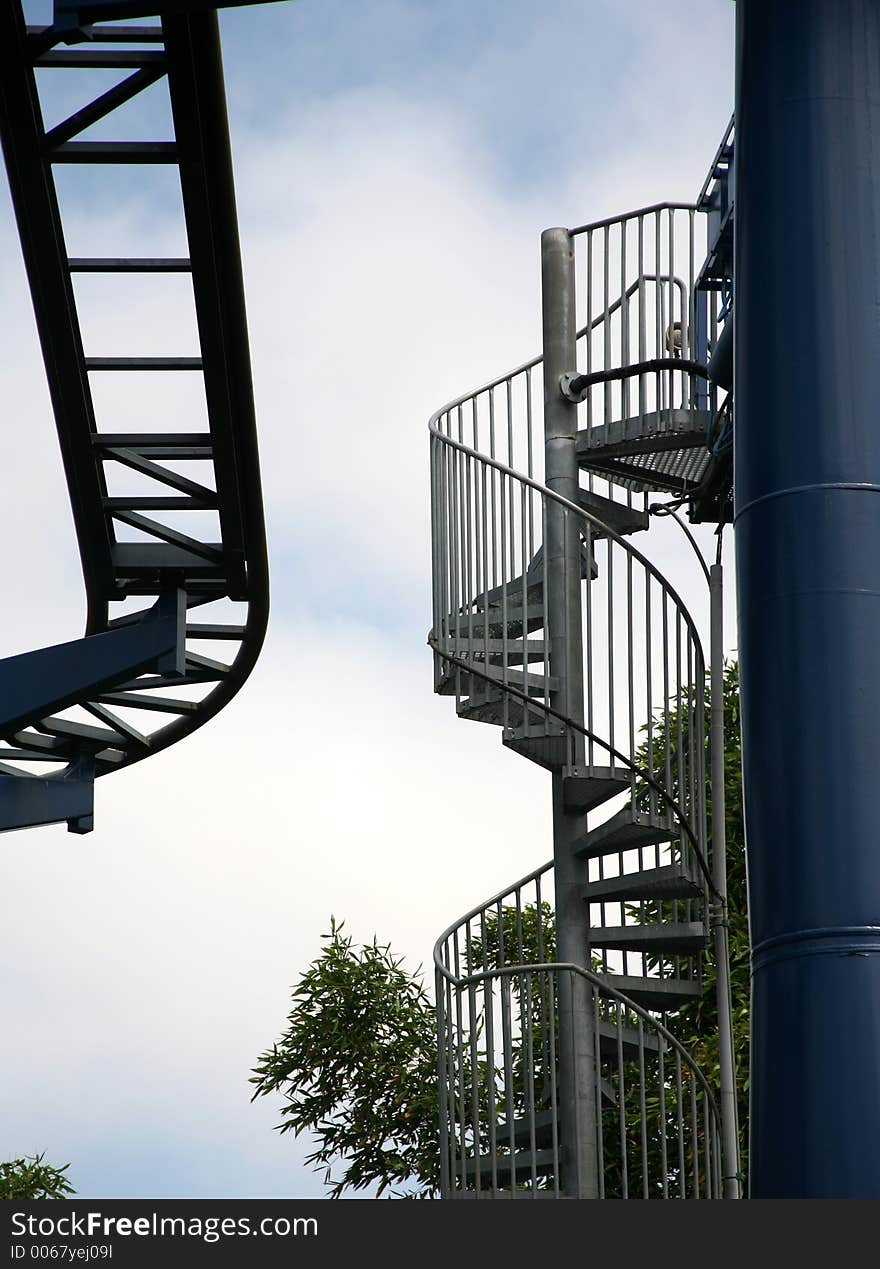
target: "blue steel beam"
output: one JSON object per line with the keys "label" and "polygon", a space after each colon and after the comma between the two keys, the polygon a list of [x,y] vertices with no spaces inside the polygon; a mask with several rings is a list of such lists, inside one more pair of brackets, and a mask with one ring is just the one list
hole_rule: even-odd
{"label": "blue steel beam", "polygon": [[879,1197],[880,1193],[880,847],[876,788],[880,730],[880,0],[740,0],[737,7],[735,485],[745,799],[753,966],[750,1167],[751,1197]]}
{"label": "blue steel beam", "polygon": [[0,735],[6,735],[152,668],[160,672],[183,674],[185,670],[186,593],[178,589],[162,596],[140,621],[76,640],[0,660]]}
{"label": "blue steel beam", "polygon": [[69,831],[81,835],[93,830],[95,760],[92,756],[84,756],[55,776],[33,776],[0,771],[0,833],[17,829],[40,826],[66,821]]}
{"label": "blue steel beam", "polygon": [[91,23],[102,21],[148,17],[160,12],[162,16],[183,15],[230,7],[241,7],[263,2],[263,0],[157,0],[103,0],[55,0],[54,11],[54,27],[59,30],[75,29]]}
{"label": "blue steel beam", "polygon": [[[0,740],[0,826],[74,818],[80,826],[91,816],[67,807],[85,801],[72,793],[75,776],[26,777],[18,764],[91,757],[96,777],[120,769],[180,740],[216,714],[241,687],[259,655],[268,617],[268,573],[246,322],[216,12],[181,15],[167,6],[160,26],[100,26],[73,33],[25,25],[19,0],[0,0],[0,133],[47,372],[89,600],[85,641],[33,654],[0,672],[0,699],[7,698]],[[54,163],[69,159],[70,138],[91,122],[105,118],[153,79],[157,69],[167,77],[174,125],[174,161],[180,172],[189,253],[170,260],[147,250],[131,257],[68,258],[52,172]],[[172,271],[191,275],[201,353],[199,359],[84,356],[72,277],[83,270],[108,273]],[[119,432],[112,418],[96,419],[91,394],[92,374],[147,369],[159,373],[192,370],[204,379],[209,430]],[[109,620],[108,605],[130,597],[157,596],[174,587],[185,593],[177,607],[210,606],[208,623],[178,623],[172,653],[157,662],[131,650],[148,631],[128,635],[131,617]],[[43,121],[35,68],[60,65],[84,91],[82,73],[101,65],[135,68],[134,76],[85,104],[47,133]],[[124,188],[126,164],[144,153],[114,142],[99,149],[80,143],[76,157],[102,161],[108,190]],[[221,541],[206,541],[164,521],[162,513],[210,509],[217,510]],[[133,469],[154,483],[147,497],[110,497],[105,479],[107,465]],[[76,705],[105,724],[103,729],[45,715]],[[194,482],[179,471],[180,462],[208,463],[208,474]],[[201,640],[225,640],[219,660],[204,656]],[[118,525],[136,528],[148,541],[118,541]],[[195,698],[166,697],[163,688],[197,688]],[[231,621],[225,596],[247,604]],[[46,793],[45,816],[37,804],[41,783]],[[183,648],[183,633],[200,646]],[[142,711],[136,727],[128,710]]]}

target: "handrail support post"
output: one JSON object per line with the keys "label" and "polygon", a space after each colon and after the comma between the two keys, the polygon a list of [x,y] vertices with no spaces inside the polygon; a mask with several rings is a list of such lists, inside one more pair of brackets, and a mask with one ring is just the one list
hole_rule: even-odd
{"label": "handrail support post", "polygon": [[718,1026],[721,1135],[723,1172],[723,1198],[740,1199],[740,1164],[735,1063],[732,1032],[727,899],[724,695],[723,610],[723,567],[720,561],[710,566],[710,779],[712,814],[712,877],[719,910],[718,917],[714,922],[714,946]]}

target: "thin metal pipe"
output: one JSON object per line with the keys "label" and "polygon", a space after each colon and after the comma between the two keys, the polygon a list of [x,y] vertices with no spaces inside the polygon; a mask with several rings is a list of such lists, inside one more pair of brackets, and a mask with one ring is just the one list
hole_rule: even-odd
{"label": "thin metal pipe", "polygon": [[581,234],[600,229],[616,224],[624,223],[637,218],[652,215],[656,216],[661,212],[666,210],[679,211],[694,211],[699,209],[695,204],[688,203],[660,202],[637,209],[622,216],[611,217],[573,228],[568,231],[573,238]]}
{"label": "thin metal pipe", "polygon": [[601,1071],[600,1020],[599,992],[593,991],[593,1002],[594,1042],[595,1045],[594,1060],[596,1075],[595,1097],[596,1101],[596,1118],[598,1127],[597,1140],[598,1196],[602,1200],[605,1196],[604,1132],[601,1081]]}
{"label": "thin metal pipe", "polygon": [[438,1077],[439,1107],[440,1163],[440,1189],[442,1197],[448,1197],[450,1188],[448,1113],[448,1059],[444,1005],[447,987],[438,970],[435,970],[435,992]]}
{"label": "thin metal pipe", "polygon": [[637,1031],[639,1078],[640,1137],[642,1169],[642,1199],[649,1199],[649,1168],[647,1130],[646,1073],[645,1064],[644,1023],[640,1016],[637,1020]]}
{"label": "thin metal pipe", "polygon": [[712,807],[712,873],[716,899],[716,914],[713,918],[719,1046],[719,1074],[724,1198],[740,1199],[740,1161],[735,1061],[732,1028],[732,996],[730,978],[728,933],[724,709],[723,596],[723,567],[719,559],[710,569],[710,672],[711,676],[710,771]]}

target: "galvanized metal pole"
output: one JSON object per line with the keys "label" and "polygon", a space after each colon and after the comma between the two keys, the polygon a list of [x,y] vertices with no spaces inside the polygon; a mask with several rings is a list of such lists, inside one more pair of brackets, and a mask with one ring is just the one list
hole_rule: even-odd
{"label": "galvanized metal pole", "polygon": [[717,896],[717,914],[714,923],[714,946],[716,977],[716,1001],[718,1021],[720,1103],[722,1143],[723,1198],[740,1199],[740,1163],[735,1064],[731,1020],[731,998],[729,954],[727,887],[724,704],[723,585],[723,567],[720,561],[710,567],[710,670],[711,680],[710,749],[710,770],[712,813],[712,865],[713,883]]}
{"label": "galvanized metal pole", "polygon": [[744,776],[753,974],[749,1175],[751,1197],[880,1197],[880,867],[877,779],[880,750],[880,112],[880,0],[740,0],[737,6],[736,221],[735,273],[736,525]]}
{"label": "galvanized metal pole", "polygon": [[[572,239],[567,230],[554,227],[542,233],[543,356],[544,364],[545,483],[551,490],[576,503],[579,483],[576,456],[577,406],[561,395],[560,376],[575,369],[575,283]],[[596,1082],[592,993],[588,983],[576,975],[562,974],[559,989],[560,1132],[564,1192],[568,1197],[598,1198]],[[547,606],[550,636],[550,671],[559,684],[551,702],[576,722],[583,724],[584,704],[581,614],[581,564],[580,525],[574,516],[551,500],[546,513]],[[581,891],[587,879],[587,865],[573,855],[573,844],[585,831],[584,815],[566,808],[562,771],[553,772],[553,816],[557,953],[560,960],[587,966],[586,910]],[[570,762],[582,768],[584,751],[583,735],[573,732]]]}

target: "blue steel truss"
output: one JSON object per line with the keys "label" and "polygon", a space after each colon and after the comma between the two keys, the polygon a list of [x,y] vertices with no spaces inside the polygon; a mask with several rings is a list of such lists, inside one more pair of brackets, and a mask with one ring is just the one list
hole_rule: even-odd
{"label": "blue steel truss", "polygon": [[[256,661],[264,638],[269,606],[268,569],[244,296],[217,17],[214,11],[190,12],[195,6],[167,5],[158,25],[83,25],[102,15],[116,19],[152,12],[138,4],[59,5],[51,27],[27,28],[18,0],[0,3],[0,135],[42,349],[88,598],[84,639],[0,661],[0,830],[64,820],[77,833],[92,828],[93,779],[132,764],[182,739],[218,712],[241,687]],[[60,165],[85,165],[101,172],[106,207],[125,195],[132,165],[165,165],[179,174],[187,254],[170,259],[161,249],[121,258],[110,251],[86,258],[69,255],[54,173]],[[100,356],[85,351],[76,294],[79,277],[104,274],[110,287],[138,275],[185,274],[191,281],[199,343],[198,355]],[[130,430],[124,417],[105,417],[96,405],[96,378],[131,374],[132,395],[145,372],[158,383],[172,376],[193,376],[203,385],[205,410],[200,420],[162,419],[148,430]],[[92,139],[88,129],[113,120],[121,109],[159,82],[166,83],[174,131],[150,140]],[[50,68],[81,86],[81,105],[63,121],[46,128],[37,75]],[[95,70],[117,72],[119,82],[96,97],[88,84]]]}

